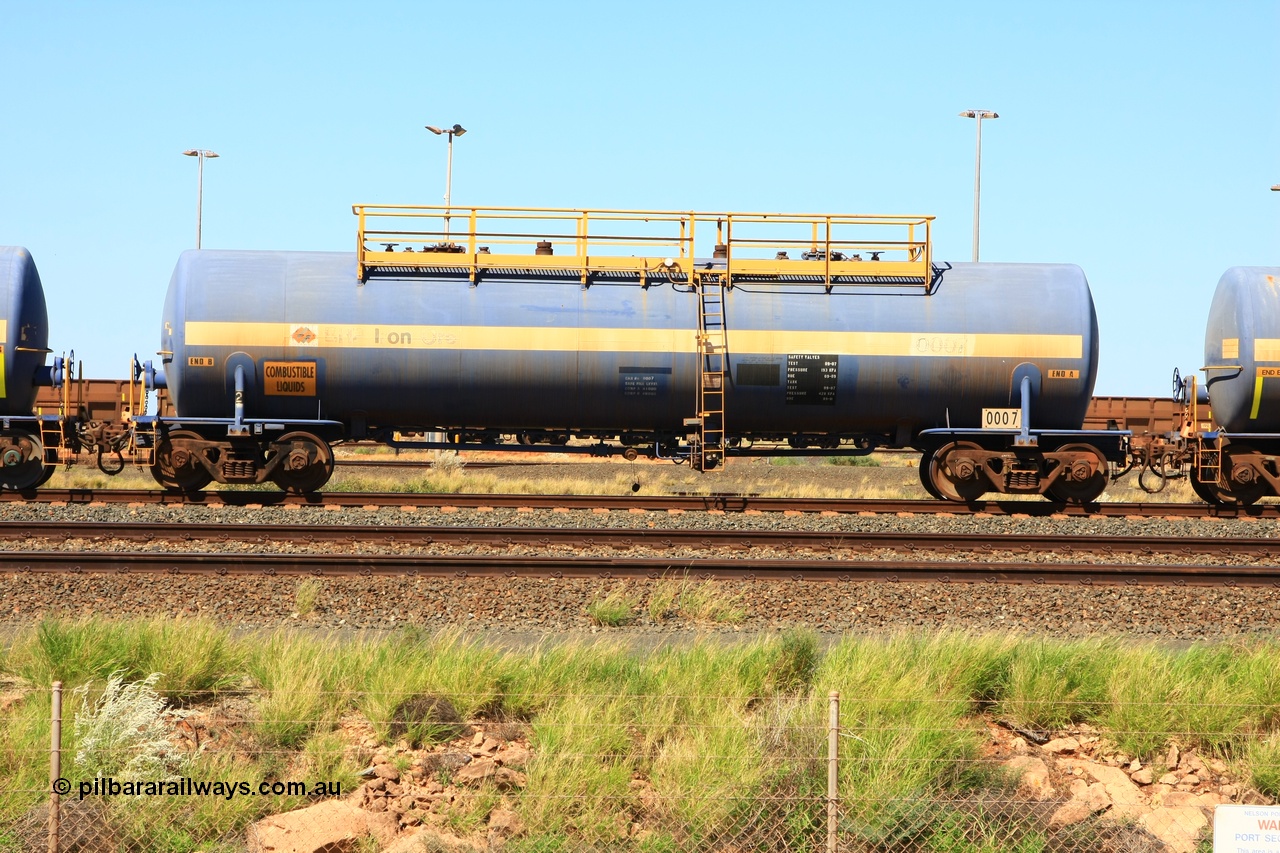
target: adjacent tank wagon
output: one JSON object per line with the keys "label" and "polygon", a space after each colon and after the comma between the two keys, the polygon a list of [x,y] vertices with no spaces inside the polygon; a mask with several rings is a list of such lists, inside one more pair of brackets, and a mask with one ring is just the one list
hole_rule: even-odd
{"label": "adjacent tank wagon", "polygon": [[20,490],[39,486],[52,474],[61,442],[61,420],[58,414],[42,415],[34,409],[39,386],[55,384],[58,377],[58,366],[46,367],[49,331],[45,298],[40,276],[30,253],[23,247],[0,247],[0,364],[0,487]]}
{"label": "adjacent tank wagon", "polygon": [[1068,265],[938,263],[928,240],[929,218],[490,209],[361,208],[357,253],[192,251],[181,256],[169,287],[162,324],[161,369],[149,372],[153,386],[167,386],[176,416],[138,419],[142,443],[154,447],[153,473],[168,488],[194,489],[210,482],[272,482],[301,492],[321,487],[333,469],[332,443],[373,437],[393,444],[402,433],[444,433],[444,442],[424,446],[547,446],[677,458],[705,470],[733,455],[791,452],[863,453],[880,444],[924,449],[921,476],[930,492],[963,501],[987,491],[1037,492],[1089,501],[1105,488],[1108,458],[1117,455],[1122,434],[1081,431],[1098,367],[1097,323],[1087,282],[1079,268]]}
{"label": "adjacent tank wagon", "polygon": [[[1192,446],[1194,459],[1192,483],[1202,498],[1217,503],[1251,503],[1266,495],[1280,494],[1280,377],[1280,267],[1236,267],[1227,270],[1220,279],[1210,308],[1205,339],[1205,373],[1208,396],[1217,428],[1196,434]],[[1187,404],[1194,410],[1194,391],[1189,389]]]}

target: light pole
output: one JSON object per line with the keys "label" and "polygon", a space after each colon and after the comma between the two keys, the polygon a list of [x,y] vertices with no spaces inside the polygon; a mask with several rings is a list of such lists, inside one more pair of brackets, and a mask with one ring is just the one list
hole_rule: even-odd
{"label": "light pole", "polygon": [[448,135],[448,143],[446,186],[444,200],[446,209],[445,222],[445,236],[447,241],[449,234],[450,219],[448,212],[450,205],[451,193],[452,149],[454,137],[464,135],[467,130],[460,125],[456,123],[450,128],[441,128],[433,126],[424,127],[435,135]]}
{"label": "light pole", "polygon": [[219,158],[218,153],[209,150],[189,149],[182,153],[186,156],[190,156],[198,158],[198,186],[197,209],[197,239],[196,248],[201,249],[202,215],[202,201],[203,163],[205,159]]}
{"label": "light pole", "polygon": [[975,172],[973,229],[973,261],[977,262],[979,258],[979,234],[980,200],[981,141],[981,134],[982,120],[1000,118],[996,112],[985,110],[967,110],[959,113],[959,117],[976,118],[977,135]]}

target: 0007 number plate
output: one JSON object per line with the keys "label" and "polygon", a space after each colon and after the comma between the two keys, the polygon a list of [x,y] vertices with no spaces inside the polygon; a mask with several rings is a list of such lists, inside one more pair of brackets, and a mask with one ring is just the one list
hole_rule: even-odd
{"label": "0007 number plate", "polygon": [[981,413],[983,429],[1022,429],[1022,413],[1020,408],[984,408]]}

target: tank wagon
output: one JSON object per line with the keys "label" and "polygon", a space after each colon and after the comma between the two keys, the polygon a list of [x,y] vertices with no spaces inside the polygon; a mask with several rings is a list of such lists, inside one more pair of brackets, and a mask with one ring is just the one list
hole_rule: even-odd
{"label": "tank wagon", "polygon": [[[167,388],[175,415],[135,417],[136,437],[161,485],[186,490],[217,482],[273,482],[293,492],[320,489],[333,471],[333,443],[372,438],[394,446],[555,450],[672,458],[706,471],[737,455],[866,453],[878,446],[920,448],[922,482],[933,495],[963,502],[990,491],[1040,493],[1062,500],[1092,501],[1107,485],[1109,462],[1124,460],[1126,430],[1081,430],[1097,371],[1097,322],[1085,275],[1070,265],[939,263],[931,256],[930,217],[855,216],[358,206],[357,252],[201,251],[183,253],[171,280],[162,317],[160,364],[142,366],[149,388]],[[403,434],[437,435],[437,440],[405,441]]]}
{"label": "tank wagon", "polygon": [[0,341],[0,444],[0,487],[14,489],[33,488],[46,481],[54,471],[62,441],[62,418],[60,412],[44,414],[36,410],[35,403],[39,387],[60,384],[62,361],[58,358],[52,366],[47,366],[49,328],[44,294],[39,274],[31,255],[25,248],[0,246]]}
{"label": "tank wagon", "polygon": [[[1194,489],[1204,500],[1215,503],[1252,503],[1264,496],[1280,494],[1280,329],[1280,267],[1236,267],[1227,270],[1220,279],[1210,309],[1205,336],[1205,383],[1215,425],[1210,429],[1186,429]],[[1200,420],[1196,413],[1203,400],[1196,387],[1194,376],[1183,381],[1175,375],[1175,390],[1187,407],[1189,424]]]}
{"label": "tank wagon", "polygon": [[98,467],[106,473],[118,473],[126,467],[123,455],[131,446],[130,413],[139,409],[141,389],[124,380],[116,385],[125,392],[91,410],[85,403],[83,380],[74,376],[78,366],[74,355],[50,357],[47,309],[41,279],[31,255],[25,248],[0,246],[0,435],[0,488],[22,491],[39,487],[51,477],[59,464],[75,464],[83,453],[96,456]]}

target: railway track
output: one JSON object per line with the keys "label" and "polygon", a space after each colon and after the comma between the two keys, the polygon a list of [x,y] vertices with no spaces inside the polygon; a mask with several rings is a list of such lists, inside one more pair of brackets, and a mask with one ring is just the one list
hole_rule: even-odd
{"label": "railway track", "polygon": [[385,576],[464,578],[468,577],[633,579],[689,576],[696,579],[826,581],[1057,584],[1091,586],[1280,587],[1272,568],[1128,564],[1097,566],[1013,562],[991,563],[944,563],[920,561],[870,561],[841,564],[838,569],[824,568],[814,561],[788,560],[735,561],[709,558],[686,559],[489,557],[422,557],[246,554],[228,555],[195,554],[31,552],[7,563],[5,571],[67,574],[98,573],[130,574],[139,573],[242,575]]}
{"label": "railway track", "polygon": [[[569,454],[563,454],[556,458],[547,458],[547,455],[531,454],[527,460],[488,461],[478,461],[468,458],[457,463],[464,470],[479,470],[535,467],[556,464],[572,464],[572,460],[563,458]],[[358,457],[336,457],[334,465],[353,468],[402,469],[431,469],[437,464],[432,459],[370,459]],[[919,451],[908,448],[880,448],[874,451],[878,454],[897,456],[920,456]],[[619,456],[612,459],[617,464],[626,464]],[[785,455],[788,451],[779,448],[779,456]],[[603,461],[598,457],[591,457],[593,461]],[[481,451],[467,451],[475,454]]]}
{"label": "railway track", "polygon": [[1099,503],[1083,505],[1067,505],[1040,500],[987,500],[961,504],[947,501],[820,498],[781,498],[734,494],[639,496],[375,493],[338,492],[298,495],[275,491],[222,490],[188,493],[126,489],[42,489],[37,493],[0,491],[0,503],[200,505],[219,506],[274,506],[462,508],[560,508],[573,510],[769,512],[967,515],[971,514],[1084,517],[1249,518],[1280,519],[1280,504],[1257,504],[1250,506],[1216,506],[1198,503]]}
{"label": "railway track", "polygon": [[617,549],[652,548],[732,549],[746,554],[755,549],[863,552],[881,550],[914,552],[987,554],[1001,552],[1071,556],[1132,554],[1264,559],[1280,558],[1280,540],[1245,537],[1186,537],[1090,535],[991,535],[954,533],[838,532],[772,530],[697,530],[629,528],[525,528],[501,527],[230,524],[87,522],[0,522],[0,542],[16,542],[86,540],[183,544],[195,541],[317,545],[329,543],[406,547],[447,546],[612,548]]}
{"label": "railway track", "polygon": [[[847,533],[768,531],[525,528],[375,527],[344,525],[211,525],[42,522],[0,524],[0,541],[23,543],[22,551],[0,551],[0,572],[83,573],[87,572],[246,575],[394,575],[443,577],[644,578],[686,575],[699,578],[1105,585],[1152,585],[1280,588],[1279,543],[1266,539],[1104,536]],[[317,552],[229,553],[217,548],[230,542],[319,547]],[[120,550],[117,544],[137,542],[183,547],[202,542],[204,551]],[[551,556],[510,555],[502,552],[514,548],[541,549],[572,548],[576,553]],[[492,550],[486,554],[403,553],[427,546]],[[664,555],[668,549],[734,551],[733,556]],[[382,548],[379,552],[332,553],[332,544]],[[1122,555],[1190,560],[1173,564],[1118,559]],[[609,549],[659,552],[621,557],[591,553]],[[74,549],[39,550],[50,543],[75,543]],[[1010,554],[1040,555],[1033,561],[1005,559]],[[1253,565],[1222,562],[1241,559],[1262,561]],[[104,550],[87,550],[88,543],[111,546]],[[1115,561],[1087,562],[1089,555]],[[762,556],[779,550],[790,557]]]}

